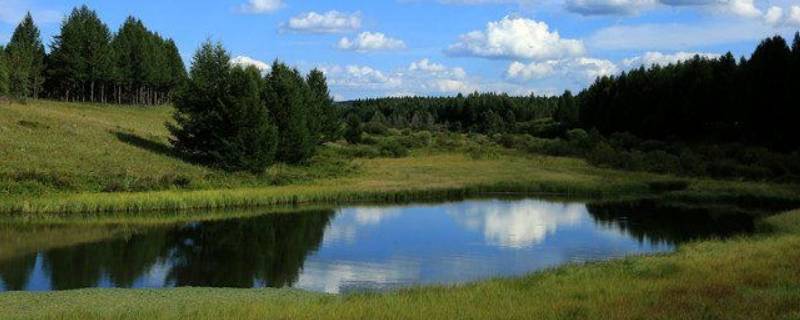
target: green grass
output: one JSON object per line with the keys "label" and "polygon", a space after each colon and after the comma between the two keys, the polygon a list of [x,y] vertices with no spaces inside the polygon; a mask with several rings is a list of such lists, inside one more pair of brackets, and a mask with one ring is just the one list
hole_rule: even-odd
{"label": "green grass", "polygon": [[[590,166],[584,160],[525,154],[509,150],[499,150],[490,157],[480,157],[471,154],[475,147],[462,135],[459,148],[439,145],[414,150],[409,157],[364,159],[348,157],[342,146],[324,146],[308,166],[274,166],[261,175],[224,172],[186,162],[170,152],[164,123],[170,120],[171,107],[138,107],[78,104],[43,101],[32,101],[27,104],[0,105],[0,201],[0,213],[140,212],[145,211],[246,207],[306,203],[336,203],[360,201],[391,201],[476,195],[489,192],[517,192],[597,197],[604,196],[639,195],[654,192],[654,182],[676,180],[666,176],[601,169]],[[800,186],[707,180],[682,179],[688,181],[688,189],[670,192],[671,196],[684,200],[746,200],[757,203],[800,203]]]}
{"label": "green grass", "polygon": [[[169,152],[164,122],[169,121],[170,107],[139,108],[33,101],[27,104],[0,105],[0,212],[6,221],[25,221],[27,228],[43,235],[39,239],[0,228],[0,255],[25,254],[34,248],[91,242],[135,232],[125,225],[155,225],[234,216],[248,211],[228,211],[224,208],[270,205],[317,204],[363,201],[402,201],[468,196],[490,192],[553,194],[587,197],[630,197],[655,194],[679,202],[708,202],[790,206],[800,205],[800,189],[797,185],[689,179],[677,184],[674,177],[594,168],[582,160],[524,154],[508,150],[493,150],[489,157],[473,145],[451,147],[442,145],[414,150],[409,157],[364,159],[347,156],[340,146],[327,146],[308,167],[277,166],[262,175],[231,174],[185,162]],[[675,254],[627,258],[608,262],[566,266],[517,278],[489,280],[465,285],[413,288],[383,294],[329,295],[290,290],[262,289],[245,290],[190,288],[155,290],[107,290],[97,289],[44,293],[0,293],[0,318],[43,319],[282,319],[315,318],[362,319],[380,318],[427,319],[447,318],[638,319],[800,319],[800,210],[761,220],[761,234],[727,240],[712,240],[683,245]],[[80,235],[72,230],[75,223],[93,226]],[[197,213],[177,209],[218,208]],[[150,210],[169,210],[162,213],[146,213]]]}
{"label": "green grass", "polygon": [[113,290],[96,289],[43,293],[0,293],[0,314],[9,319],[305,319],[321,318],[342,319],[497,319],[797,319],[800,315],[800,229],[800,210],[768,218],[763,221],[764,233],[724,241],[712,240],[683,245],[675,254],[637,257],[585,265],[570,265],[513,279],[498,279],[459,286],[438,286],[408,289],[382,294],[329,295],[282,289],[216,289],[190,288],[155,290]]}

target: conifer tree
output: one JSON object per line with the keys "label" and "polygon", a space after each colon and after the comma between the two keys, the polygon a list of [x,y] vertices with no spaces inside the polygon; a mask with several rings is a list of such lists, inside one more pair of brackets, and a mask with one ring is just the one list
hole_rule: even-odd
{"label": "conifer tree", "polygon": [[6,48],[8,63],[7,69],[11,94],[15,96],[24,98],[29,97],[38,98],[40,92],[44,81],[44,64],[45,54],[44,47],[40,38],[40,33],[38,27],[36,26],[30,13],[27,14],[16,28],[11,39]]}
{"label": "conifer tree", "polygon": [[260,73],[251,69],[233,68],[230,63],[230,56],[221,45],[205,42],[195,55],[189,77],[175,94],[175,125],[169,125],[169,129],[173,136],[172,142],[177,150],[199,161],[228,170],[247,170],[253,172],[261,172],[273,161],[277,137],[276,129],[270,122],[269,115],[261,100],[260,91]]}
{"label": "conifer tree", "polygon": [[307,76],[307,83],[310,90],[309,104],[311,108],[310,113],[312,119],[309,124],[311,132],[316,133],[316,140],[321,143],[334,141],[340,137],[341,133],[339,115],[331,97],[329,91],[324,73],[317,69],[313,69]]}
{"label": "conifer tree", "polygon": [[111,34],[106,25],[98,18],[97,14],[86,6],[82,6],[73,10],[62,25],[60,34],[55,37],[52,49],[50,74],[54,79],[61,96],[66,100],[95,101],[104,96],[98,92],[103,90],[106,83],[113,79],[112,52],[110,45]]}
{"label": "conifer tree", "polygon": [[289,163],[300,163],[311,157],[314,153],[317,142],[315,138],[311,133],[308,119],[309,111],[308,105],[309,89],[304,79],[297,70],[277,61],[273,63],[271,71],[265,81],[264,100],[273,117],[279,133],[278,147],[276,156],[278,161]]}

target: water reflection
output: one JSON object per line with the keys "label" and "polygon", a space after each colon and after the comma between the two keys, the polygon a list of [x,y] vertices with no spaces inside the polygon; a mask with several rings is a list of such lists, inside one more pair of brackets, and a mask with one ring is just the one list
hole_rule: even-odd
{"label": "water reflection", "polygon": [[488,205],[476,205],[472,201],[453,205],[448,209],[448,213],[458,222],[469,229],[483,232],[487,244],[504,247],[521,248],[537,244],[543,241],[547,235],[555,233],[559,227],[572,226],[581,222],[581,218],[586,216],[586,206],[581,204],[573,204],[551,203],[532,200],[524,200],[515,202],[495,201]]}
{"label": "water reflection", "polygon": [[[180,224],[157,227],[115,226],[56,226],[32,228],[10,224],[0,225],[0,240],[13,239],[0,246],[0,290],[60,290],[91,287],[117,287],[124,288],[193,286],[216,287],[294,287],[331,293],[392,288],[417,284],[465,282],[489,277],[519,275],[569,262],[614,258],[626,255],[673,250],[676,244],[701,237],[722,236],[751,231],[754,225],[749,215],[739,212],[670,206],[655,202],[590,204],[560,203],[527,199],[471,201],[444,204],[383,207],[359,207],[288,214],[271,214],[246,218]],[[70,233],[70,241],[62,240]]]}

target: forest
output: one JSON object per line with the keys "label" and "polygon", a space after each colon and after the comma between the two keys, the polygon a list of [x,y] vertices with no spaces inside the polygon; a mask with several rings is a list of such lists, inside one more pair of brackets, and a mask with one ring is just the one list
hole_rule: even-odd
{"label": "forest", "polygon": [[186,77],[185,67],[174,41],[147,29],[141,20],[130,16],[116,33],[112,33],[107,25],[100,20],[96,12],[83,5],[73,10],[62,22],[60,33],[53,38],[49,52],[45,50],[39,31],[31,15],[27,14],[15,30],[0,58],[0,95],[9,95],[18,99],[45,98],[69,101],[148,105],[168,103],[171,94]]}

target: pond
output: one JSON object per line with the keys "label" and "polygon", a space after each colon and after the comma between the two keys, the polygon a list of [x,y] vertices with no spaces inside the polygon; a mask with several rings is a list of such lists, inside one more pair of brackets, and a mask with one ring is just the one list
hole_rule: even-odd
{"label": "pond", "polygon": [[666,205],[653,201],[593,204],[525,199],[488,199],[446,203],[379,206],[358,206],[321,210],[301,210],[297,213],[276,213],[200,222],[145,225],[4,223],[0,229],[0,266],[0,291],[43,291],[98,287],[110,288],[217,287],[251,288],[256,287],[291,287],[320,292],[339,293],[369,290],[381,290],[425,284],[456,284],[495,277],[516,276],[560,265],[671,251],[684,242],[701,238],[729,236],[754,231],[752,216],[738,211]]}

